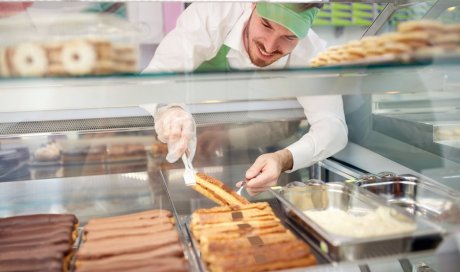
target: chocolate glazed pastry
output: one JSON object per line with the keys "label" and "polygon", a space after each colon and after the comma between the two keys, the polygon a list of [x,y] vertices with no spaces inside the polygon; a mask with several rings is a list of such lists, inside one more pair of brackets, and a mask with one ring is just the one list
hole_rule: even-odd
{"label": "chocolate glazed pastry", "polygon": [[179,237],[174,225],[171,212],[164,210],[151,210],[133,214],[123,215],[106,218],[91,219],[85,228],[85,236],[84,242],[77,255],[76,272],[102,271],[131,271],[135,272],[150,271],[188,271],[188,265],[184,258],[182,246],[179,242]]}

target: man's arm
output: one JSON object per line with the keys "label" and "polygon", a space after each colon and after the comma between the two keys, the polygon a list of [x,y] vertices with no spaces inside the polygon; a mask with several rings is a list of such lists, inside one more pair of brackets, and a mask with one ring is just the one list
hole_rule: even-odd
{"label": "man's arm", "polygon": [[162,40],[155,53],[153,58],[145,71],[191,71],[198,67],[201,63],[212,58],[216,55],[223,43],[227,35],[244,9],[244,3],[193,3],[181,14],[174,29]]}
{"label": "man's arm", "polygon": [[299,97],[298,101],[303,106],[305,114],[310,125],[310,131],[299,140],[286,148],[291,152],[293,159],[293,166],[292,171],[309,166],[334,154],[342,149],[346,146],[348,139],[348,131],[344,116],[342,96],[337,95],[332,95],[328,96],[321,96]]}
{"label": "man's arm", "polygon": [[[265,191],[271,186],[275,185],[281,173],[287,171],[293,171],[303,167],[309,166],[334,154],[344,148],[348,140],[347,134],[348,132],[344,117],[342,96],[334,95],[332,96],[322,96],[298,97],[300,103],[304,108],[305,113],[310,124],[310,128],[309,132],[296,142],[285,149],[272,153],[267,153],[259,156],[251,167],[245,172],[246,185],[246,189],[251,196]],[[241,186],[243,182],[238,182],[237,187]]]}

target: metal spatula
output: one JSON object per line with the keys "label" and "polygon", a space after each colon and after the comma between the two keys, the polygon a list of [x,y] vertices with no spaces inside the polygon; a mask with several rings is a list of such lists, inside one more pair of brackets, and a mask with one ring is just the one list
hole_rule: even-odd
{"label": "metal spatula", "polygon": [[186,153],[185,152],[182,156],[182,160],[184,164],[185,168],[183,176],[184,178],[185,184],[188,186],[192,186],[196,184],[195,176],[196,172],[193,167],[191,162],[188,157]]}

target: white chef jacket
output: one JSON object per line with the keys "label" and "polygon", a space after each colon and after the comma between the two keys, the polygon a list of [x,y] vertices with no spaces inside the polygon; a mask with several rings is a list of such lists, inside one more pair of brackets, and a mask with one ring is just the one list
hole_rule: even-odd
{"label": "white chef jacket", "polygon": [[[152,60],[145,71],[192,71],[205,61],[214,58],[221,47],[225,44],[230,48],[227,57],[230,67],[236,69],[262,69],[252,64],[243,44],[242,34],[244,27],[252,12],[252,3],[203,3],[194,2],[180,16],[174,29],[164,38],[158,47]],[[328,96],[319,96],[297,97],[299,103],[303,106],[307,119],[310,124],[310,131],[298,141],[286,148],[293,154],[293,171],[313,164],[318,161],[328,157],[341,150],[347,144],[347,130],[343,110],[342,96],[334,95]],[[263,69],[275,69],[291,67],[306,67],[310,59],[325,49],[326,43],[318,37],[314,31],[310,29],[307,36],[301,40],[292,52]]]}

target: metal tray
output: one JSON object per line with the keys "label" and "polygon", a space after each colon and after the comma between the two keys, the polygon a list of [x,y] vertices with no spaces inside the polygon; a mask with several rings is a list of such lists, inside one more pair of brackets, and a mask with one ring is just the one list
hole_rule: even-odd
{"label": "metal tray", "polygon": [[441,226],[448,232],[460,224],[460,193],[439,184],[435,184],[429,181],[421,180],[417,177],[408,175],[403,175],[395,177],[395,180],[382,180],[375,182],[363,182],[358,185],[367,190],[384,198],[387,202],[404,208],[408,213],[422,217]]}
{"label": "metal tray", "polygon": [[[304,183],[296,182],[296,186],[288,186],[270,190],[282,207],[285,214],[292,222],[302,229],[310,241],[310,244],[332,262],[351,261],[375,257],[391,255],[435,248],[442,239],[442,230],[434,224],[417,217],[413,218],[402,209],[398,207],[392,207],[379,197],[364,189],[347,183],[333,183],[308,185]],[[322,227],[302,211],[340,210],[358,216],[370,214],[380,207],[391,211],[390,215],[403,221],[413,222],[415,231],[368,237],[354,237],[335,234]]]}

